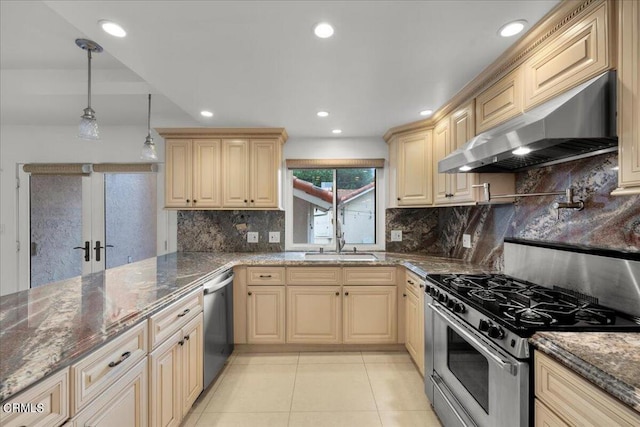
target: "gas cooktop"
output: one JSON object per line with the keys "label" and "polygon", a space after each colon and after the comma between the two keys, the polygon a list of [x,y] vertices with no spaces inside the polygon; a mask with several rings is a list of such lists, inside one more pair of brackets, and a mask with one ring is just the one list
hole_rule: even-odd
{"label": "gas cooktop", "polygon": [[477,310],[522,336],[527,336],[538,330],[595,331],[602,330],[619,331],[640,331],[640,319],[598,304],[595,298],[557,287],[549,288],[501,274],[487,275],[436,274],[428,276],[428,280],[447,291],[447,294],[427,285],[426,291],[452,311],[462,313],[466,309],[465,305]]}

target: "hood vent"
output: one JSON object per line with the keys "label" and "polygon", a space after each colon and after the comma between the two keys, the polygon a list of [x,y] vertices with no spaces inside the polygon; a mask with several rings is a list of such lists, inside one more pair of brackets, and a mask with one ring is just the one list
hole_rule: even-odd
{"label": "hood vent", "polygon": [[[616,122],[615,71],[609,71],[495,128],[476,136],[459,149],[451,153],[438,163],[438,172],[460,173],[460,167],[465,166],[469,167],[468,172],[515,172],[545,166],[600,154],[617,150]],[[511,152],[522,147],[530,149],[530,153],[523,155],[516,155]]]}

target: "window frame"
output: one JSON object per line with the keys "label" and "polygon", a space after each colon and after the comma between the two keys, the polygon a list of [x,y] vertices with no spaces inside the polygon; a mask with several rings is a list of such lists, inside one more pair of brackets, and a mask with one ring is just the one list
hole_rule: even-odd
{"label": "window frame", "polygon": [[[293,169],[286,169],[285,187],[283,193],[285,197],[285,251],[292,252],[318,252],[321,247],[324,251],[331,252],[335,252],[335,244],[326,245],[307,243],[294,243],[293,238]],[[353,251],[354,246],[359,251],[385,251],[385,217],[384,168],[376,168],[375,207],[376,212],[375,225],[375,244],[345,244],[343,251]],[[322,169],[332,169],[335,183],[337,168],[322,167]],[[336,204],[334,199],[334,209]]]}

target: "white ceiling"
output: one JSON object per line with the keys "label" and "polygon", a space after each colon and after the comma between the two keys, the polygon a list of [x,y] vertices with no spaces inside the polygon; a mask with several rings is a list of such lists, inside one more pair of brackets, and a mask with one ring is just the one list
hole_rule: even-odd
{"label": "white ceiling", "polygon": [[[283,126],[294,137],[330,137],[332,128],[342,128],[342,137],[380,136],[391,127],[420,119],[418,112],[424,108],[438,109],[516,40],[498,37],[497,28],[513,19],[525,19],[532,25],[557,4],[558,0],[361,1],[0,1],[1,124],[6,125],[76,125],[86,103],[86,53],[75,46],[74,39],[84,36],[102,44],[106,52],[94,55],[93,106],[102,125],[144,125],[146,118],[146,92],[154,93],[152,126]],[[102,18],[119,22],[129,34],[120,40],[104,33],[96,22]],[[312,27],[321,20],[331,22],[336,35],[324,41],[313,36]],[[198,113],[205,108],[216,113],[212,119],[203,119]],[[317,110],[329,110],[329,118],[316,117]]]}

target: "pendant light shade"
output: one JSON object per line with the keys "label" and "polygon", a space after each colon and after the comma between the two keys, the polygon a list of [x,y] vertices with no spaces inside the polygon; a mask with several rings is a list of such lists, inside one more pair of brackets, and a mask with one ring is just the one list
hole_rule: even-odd
{"label": "pendant light shade", "polygon": [[91,107],[91,66],[92,52],[102,52],[103,48],[93,41],[86,39],[76,39],[75,41],[76,45],[82,49],[87,51],[88,61],[88,99],[87,106],[84,110],[79,127],[78,138],[86,140],[99,140],[99,135],[98,126],[94,110]]}
{"label": "pendant light shade", "polygon": [[150,121],[151,109],[151,93],[148,96],[148,132],[142,149],[140,158],[143,160],[158,160],[157,152],[155,144],[151,135]]}

